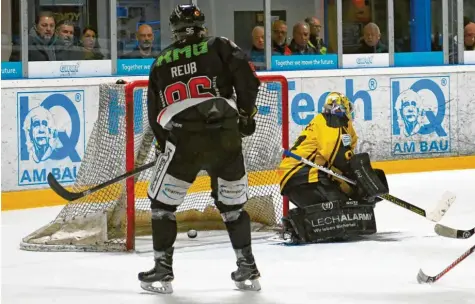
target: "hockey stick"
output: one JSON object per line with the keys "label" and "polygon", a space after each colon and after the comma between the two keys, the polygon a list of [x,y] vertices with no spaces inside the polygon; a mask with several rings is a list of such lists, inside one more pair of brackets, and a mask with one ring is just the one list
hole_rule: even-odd
{"label": "hockey stick", "polygon": [[467,239],[474,235],[475,233],[475,228],[474,228],[467,230],[456,229],[448,227],[444,225],[439,224],[435,224],[434,231],[439,235],[444,237],[462,239]]}
{"label": "hockey stick", "polygon": [[114,178],[113,179],[98,185],[90,189],[84,191],[78,192],[71,192],[65,189],[54,177],[50,172],[47,177],[48,183],[52,190],[61,197],[69,201],[73,201],[81,198],[91,194],[107,187],[115,183],[127,178],[135,175],[154,166],[156,162],[151,162],[146,164],[131,171]]}
{"label": "hockey stick", "polygon": [[474,244],[469,250],[464,253],[456,260],[450,265],[441,272],[435,276],[429,276],[424,273],[422,269],[420,269],[418,274],[417,277],[417,281],[420,283],[433,283],[437,281],[448,272],[466,258],[475,251],[475,245]]}
{"label": "hockey stick", "polygon": [[[440,221],[455,200],[455,195],[449,192],[445,192],[443,197],[438,203],[436,209],[429,214],[423,209],[410,203],[389,194],[386,194],[379,197],[419,215],[425,217],[430,220],[436,222]],[[287,150],[284,150],[284,154],[317,169],[336,177],[351,184],[356,185],[356,182],[344,176],[334,172],[330,169],[316,164],[306,159]]]}

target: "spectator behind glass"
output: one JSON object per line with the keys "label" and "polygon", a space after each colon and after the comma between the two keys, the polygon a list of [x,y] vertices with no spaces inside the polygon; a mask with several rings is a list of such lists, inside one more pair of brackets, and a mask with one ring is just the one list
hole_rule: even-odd
{"label": "spectator behind glass", "polygon": [[132,51],[122,56],[123,59],[131,59],[138,58],[136,59],[149,58],[154,58],[158,56],[158,51],[153,49],[154,36],[152,27],[146,24],[144,24],[139,27],[137,34],[136,32],[136,37],[138,41],[138,46]]}
{"label": "spectator behind glass", "polygon": [[299,22],[294,25],[293,30],[293,38],[289,46],[290,49],[293,55],[302,55],[319,54],[316,48],[311,44],[309,40],[310,32],[310,28],[308,24],[304,22]]}
{"label": "spectator behind glass", "polygon": [[306,17],[305,22],[309,24],[310,28],[310,35],[309,42],[316,48],[318,53],[321,54],[326,54],[327,52],[327,48],[326,48],[323,40],[320,36],[321,28],[321,24],[319,20],[315,17]]}
{"label": "spectator behind glass", "polygon": [[100,46],[97,40],[97,31],[91,27],[87,26],[82,32],[81,41],[80,39],[80,44],[84,53],[84,60],[100,60],[104,59],[104,55],[100,52]]}
{"label": "spectator behind glass", "polygon": [[12,38],[11,35],[3,32],[1,34],[1,47],[2,45],[1,54],[2,62],[9,61],[11,58],[12,53],[15,46],[14,45],[12,42]]}
{"label": "spectator behind glass", "polygon": [[470,23],[471,23],[470,17],[469,19],[467,16],[464,16],[463,19],[464,25],[463,23],[464,28]]}
{"label": "spectator behind glass", "polygon": [[[464,17],[464,50],[467,51],[474,51],[475,49],[475,23],[468,21],[471,20],[466,17]],[[457,64],[458,62],[458,44],[457,46],[458,36],[454,37],[454,38],[449,50],[449,62],[452,64]]]}
{"label": "spectator behind glass", "polygon": [[379,27],[374,23],[368,23],[363,30],[363,38],[360,46],[355,53],[357,54],[378,53],[387,53],[389,48],[380,41],[381,36]]}
{"label": "spectator behind glass", "polygon": [[77,60],[83,60],[85,56],[83,50],[79,47],[74,44],[74,23],[68,20],[62,20],[57,24],[56,31],[57,39],[55,48],[56,52],[56,60],[60,61]]}
{"label": "spectator behind glass", "polygon": [[255,26],[252,32],[252,47],[249,53],[250,60],[253,64],[257,70],[263,70],[267,67],[265,65],[264,36],[265,32],[264,27],[260,26]]}
{"label": "spectator behind glass", "polygon": [[[56,61],[55,47],[54,45],[56,38],[54,34],[55,30],[55,20],[52,12],[48,11],[43,11],[38,13],[35,20],[35,25],[30,30],[28,40],[28,61]],[[9,61],[20,61],[20,50],[12,53]]]}
{"label": "spectator behind glass", "polygon": [[470,22],[465,26],[464,31],[464,49],[468,51],[472,51],[475,50],[475,23]]}
{"label": "spectator behind glass", "polygon": [[291,51],[287,45],[287,26],[284,20],[277,20],[273,23],[272,28],[272,44],[273,54],[276,55],[291,55]]}

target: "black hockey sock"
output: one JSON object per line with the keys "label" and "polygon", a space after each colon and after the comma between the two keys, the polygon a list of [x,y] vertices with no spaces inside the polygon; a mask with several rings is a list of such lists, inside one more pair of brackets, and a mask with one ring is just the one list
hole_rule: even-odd
{"label": "black hockey sock", "polygon": [[177,236],[177,226],[176,219],[174,213],[167,211],[159,209],[153,209],[152,212],[152,229],[153,247],[154,251],[162,252],[168,249],[173,246]]}
{"label": "black hockey sock", "polygon": [[245,210],[241,210],[239,217],[233,221],[225,221],[225,223],[233,248],[234,249],[242,249],[246,247],[251,245],[251,235],[250,218],[248,214]]}

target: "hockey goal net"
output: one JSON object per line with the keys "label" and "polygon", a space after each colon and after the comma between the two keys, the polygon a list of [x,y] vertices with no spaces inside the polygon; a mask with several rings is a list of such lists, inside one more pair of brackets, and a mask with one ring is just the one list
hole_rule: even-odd
{"label": "hockey goal net", "polygon": [[[122,251],[133,250],[136,236],[151,235],[151,219],[150,202],[147,196],[148,182],[152,173],[151,169],[77,200],[68,202],[53,221],[22,239],[20,246],[23,250],[44,251]],[[83,191],[150,162],[156,159],[153,143],[154,138],[149,127],[147,116],[147,93],[148,81],[143,80],[122,84],[100,84],[99,109],[98,117],[88,140],[85,154],[75,182],[70,190],[74,192]],[[259,76],[261,83],[257,99],[256,132],[251,136],[243,139],[243,152],[248,174],[250,198],[245,207],[250,215],[254,229],[274,228],[280,225],[281,218],[288,209],[288,203],[280,196],[279,179],[276,169],[282,157],[282,148],[288,148],[288,89],[286,79],[282,76]],[[210,177],[202,170],[189,190],[183,203],[176,212],[178,230],[184,232],[190,229],[203,230],[221,230],[225,227],[210,195]]]}

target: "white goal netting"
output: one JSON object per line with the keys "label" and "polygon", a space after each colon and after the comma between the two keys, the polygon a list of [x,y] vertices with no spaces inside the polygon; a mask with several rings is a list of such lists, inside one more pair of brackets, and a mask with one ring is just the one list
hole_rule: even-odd
{"label": "white goal netting", "polygon": [[[153,170],[149,169],[130,179],[128,183],[124,180],[78,200],[67,203],[55,219],[50,223],[23,238],[20,247],[25,250],[42,251],[123,251],[133,249],[135,236],[151,235],[150,213],[150,202],[146,196],[148,181]],[[88,140],[85,155],[78,172],[77,178],[70,190],[74,192],[82,191],[107,181],[124,173],[154,160],[153,136],[150,131],[147,116],[147,83],[142,81],[125,84],[104,84],[100,86],[99,107],[98,119]],[[279,187],[279,177],[276,169],[281,159],[282,147],[286,148],[287,102],[287,90],[285,78],[278,76],[262,77],[257,103],[259,112],[256,116],[257,128],[253,135],[243,139],[244,156],[249,179],[250,199],[244,208],[249,212],[254,227],[259,229],[270,228],[279,225],[285,206]],[[177,211],[178,231],[197,230],[221,230],[225,227],[210,195],[210,179],[203,170],[190,188],[184,202]]]}

